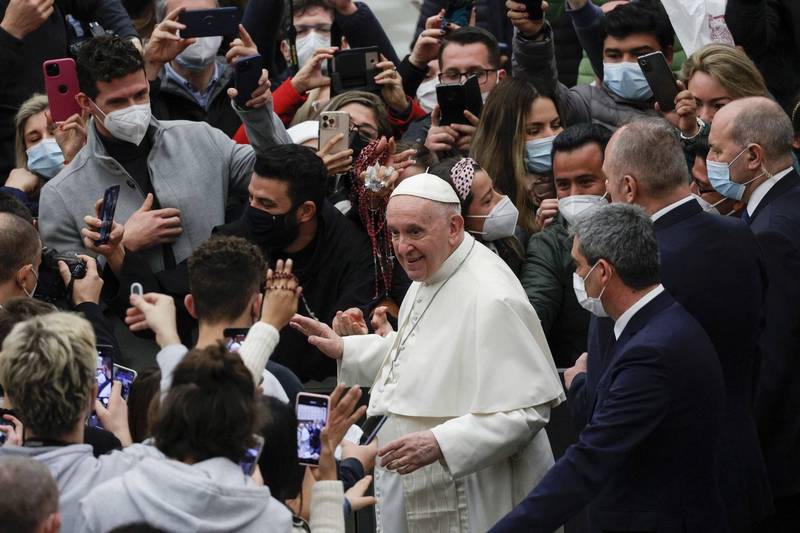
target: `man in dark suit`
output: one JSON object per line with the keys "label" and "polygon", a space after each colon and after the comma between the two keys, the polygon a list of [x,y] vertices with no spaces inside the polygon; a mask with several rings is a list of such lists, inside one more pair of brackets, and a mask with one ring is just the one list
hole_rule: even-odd
{"label": "man in dark suit", "polygon": [[800,526],[800,280],[800,178],[792,167],[792,125],[789,119],[775,103],[765,98],[748,98],[729,103],[716,115],[709,138],[709,173],[712,178],[712,161],[723,169],[715,187],[723,195],[746,202],[746,208],[743,218],[747,222],[763,252],[769,282],[765,303],[765,328],[760,342],[762,355],[755,406],[756,419],[775,500],[776,515],[771,529],[781,532],[797,531]]}
{"label": "man in dark suit", "polygon": [[577,444],[572,445],[527,498],[493,528],[493,532],[539,531],[550,533],[588,503],[590,531],[725,532],[726,519],[719,494],[716,469],[718,434],[724,411],[724,384],[718,359],[710,340],[701,327],[659,284],[658,250],[652,224],[644,211],[634,206],[614,204],[601,208],[575,226],[572,254],[576,264],[575,285],[578,300],[595,314],[610,317],[614,322],[612,346],[589,413],[589,422],[581,433]]}
{"label": "man in dark suit", "polygon": [[[754,419],[753,403],[765,283],[765,272],[760,250],[752,234],[741,220],[706,213],[690,192],[685,158],[679,141],[666,121],[649,120],[633,122],[617,131],[608,145],[604,168],[612,201],[640,204],[653,220],[660,255],[661,281],[668,292],[699,322],[711,339],[719,358],[725,379],[726,407],[720,438],[721,444],[718,468],[721,491],[731,532],[749,533],[773,513],[772,496]],[[585,413],[607,360],[610,326],[597,319],[590,329],[588,372],[575,378],[568,390],[568,401],[574,400],[572,412],[578,414],[577,420],[586,421]],[[569,370],[566,377],[574,376],[575,370]]]}

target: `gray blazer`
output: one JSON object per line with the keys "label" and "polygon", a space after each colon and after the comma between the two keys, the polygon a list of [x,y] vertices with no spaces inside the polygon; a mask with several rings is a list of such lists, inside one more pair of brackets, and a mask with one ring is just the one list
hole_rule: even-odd
{"label": "gray blazer", "polygon": [[[161,206],[180,208],[183,233],[172,246],[176,261],[180,262],[187,258],[197,246],[209,238],[214,227],[224,223],[226,200],[230,194],[245,198],[257,152],[271,145],[292,142],[282,124],[270,107],[257,109],[236,109],[245,124],[252,145],[238,145],[222,132],[202,122],[150,120],[155,132],[148,163],[153,188]],[[80,231],[84,226],[83,217],[94,213],[94,203],[110,185],[121,185],[114,221],[124,223],[143,203],[145,196],[136,183],[118,162],[106,153],[91,118],[87,131],[87,143],[71,163],[45,185],[40,194],[39,227],[43,243],[61,252],[72,251],[90,254],[83,246]],[[165,270],[160,246],[146,251],[148,261],[153,271]]]}

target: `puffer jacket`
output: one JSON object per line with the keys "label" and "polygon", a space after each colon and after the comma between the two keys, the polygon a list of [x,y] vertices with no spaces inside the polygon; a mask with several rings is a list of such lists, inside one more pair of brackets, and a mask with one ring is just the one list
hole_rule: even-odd
{"label": "puffer jacket", "polygon": [[521,282],[540,320],[557,367],[564,368],[572,366],[577,358],[586,350],[586,343],[590,314],[578,304],[573,287],[573,274],[575,270],[571,255],[572,239],[569,235],[565,220],[559,214],[551,225],[544,230],[533,235],[528,242],[526,258],[521,274]]}

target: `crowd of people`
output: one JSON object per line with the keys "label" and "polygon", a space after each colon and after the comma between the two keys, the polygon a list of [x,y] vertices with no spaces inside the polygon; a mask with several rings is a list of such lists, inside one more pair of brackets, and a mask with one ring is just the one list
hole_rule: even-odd
{"label": "crowd of people", "polygon": [[[692,13],[726,29],[700,46],[676,39],[675,2],[666,0],[423,0],[409,53],[400,55],[367,3],[347,0],[0,0],[0,419],[0,532],[252,531],[344,533],[359,510],[379,532],[678,532],[787,533],[800,529],[800,95],[800,8],[788,0],[727,0],[716,17],[699,7]],[[200,37],[186,37],[193,11],[236,7],[237,33],[204,27]],[[74,95],[67,80],[52,84],[44,62],[58,59],[63,70],[74,64]],[[328,412],[301,410],[303,392],[327,395]],[[658,86],[644,58],[662,61],[675,77]],[[341,76],[354,57],[367,62],[356,86]],[[243,66],[256,60],[257,85],[247,87]],[[328,117],[345,118],[345,128],[328,136]]]}

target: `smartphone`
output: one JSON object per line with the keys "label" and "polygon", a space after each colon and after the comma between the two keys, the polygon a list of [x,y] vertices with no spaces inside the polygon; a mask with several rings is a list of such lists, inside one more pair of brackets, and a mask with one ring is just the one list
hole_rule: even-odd
{"label": "smartphone", "polygon": [[473,0],[449,0],[445,9],[445,14],[442,23],[442,29],[447,29],[445,26],[449,23],[455,24],[461,27],[465,27],[468,26],[473,5]]}
{"label": "smartphone", "polygon": [[101,222],[100,233],[100,238],[95,241],[95,245],[102,245],[107,243],[110,237],[115,213],[116,206],[120,190],[120,185],[114,185],[105,190],[100,215]]}
{"label": "smartphone", "polygon": [[329,411],[329,396],[306,393],[298,393],[296,400],[296,410],[298,422],[297,429],[297,447],[299,464],[303,465],[314,466],[318,465],[321,452],[321,431],[327,423]]}
{"label": "smartphone", "polygon": [[226,328],[223,332],[227,349],[232,352],[238,352],[249,331],[249,328]]}
{"label": "smartphone", "polygon": [[46,93],[48,98],[48,103],[51,115],[55,123],[66,120],[71,116],[82,112],[75,96],[80,92],[75,61],[71,58],[48,60],[43,63],[43,69]]}
{"label": "smartphone", "polygon": [[660,108],[661,112],[667,112],[675,109],[675,99],[679,92],[679,88],[675,77],[663,53],[659,51],[639,56],[637,60]]}
{"label": "smartphone", "polygon": [[[8,414],[11,415],[15,415],[14,411],[9,409],[1,408],[0,406],[0,425],[15,427],[14,421],[4,419],[4,415]],[[6,433],[0,431],[0,447],[6,442],[7,438]]]}
{"label": "smartphone", "polygon": [[[102,403],[104,407],[108,406],[113,380],[113,372],[114,368],[113,359],[113,347],[108,345],[97,345],[97,357],[96,374],[97,388],[98,386],[97,398]],[[93,410],[87,422],[87,425],[98,428],[102,428],[102,426],[94,410]]]}
{"label": "smartphone", "polygon": [[180,31],[180,37],[184,38],[216,36],[234,36],[238,35],[239,16],[237,7],[222,7],[218,8],[194,10],[187,10],[180,13],[177,20],[186,27]]}
{"label": "smartphone", "polygon": [[331,79],[331,97],[350,90],[361,90],[378,94],[381,88],[375,83],[374,78],[377,74],[377,65],[379,61],[379,50],[377,46],[339,50],[335,52],[333,58],[328,60],[328,72]]}
{"label": "smartphone", "polygon": [[541,0],[523,0],[528,16],[530,20],[535,21],[542,20],[544,17]]}
{"label": "smartphone", "polygon": [[328,153],[333,154],[349,149],[350,116],[348,112],[338,111],[329,111],[321,113],[319,120],[319,144],[318,149],[322,149],[332,138],[341,133],[343,136],[333,147]]}
{"label": "smartphone", "polygon": [[259,435],[252,435],[254,445],[246,450],[242,459],[239,464],[243,472],[246,476],[251,476],[253,473],[260,457],[264,446],[264,439]]}
{"label": "smartphone", "polygon": [[253,93],[257,88],[261,73],[262,58],[258,53],[238,60],[234,63],[234,71],[233,75],[234,81],[234,85],[238,93],[236,99],[236,104],[243,108],[251,98]]}
{"label": "smartphone", "polygon": [[470,124],[464,114],[466,109],[479,118],[483,104],[481,96],[480,89],[476,76],[471,76],[465,80],[462,84],[451,84],[439,85],[436,87],[437,95],[437,101],[440,108],[440,125],[461,124]]}
{"label": "smartphone", "polygon": [[385,414],[380,416],[374,416],[367,419],[362,427],[363,434],[360,440],[360,445],[369,445],[376,437],[382,427],[385,423],[388,417]]}
{"label": "smartphone", "polygon": [[127,401],[129,396],[131,387],[138,374],[135,370],[117,364],[113,364],[113,381],[118,381],[122,384],[121,397]]}

